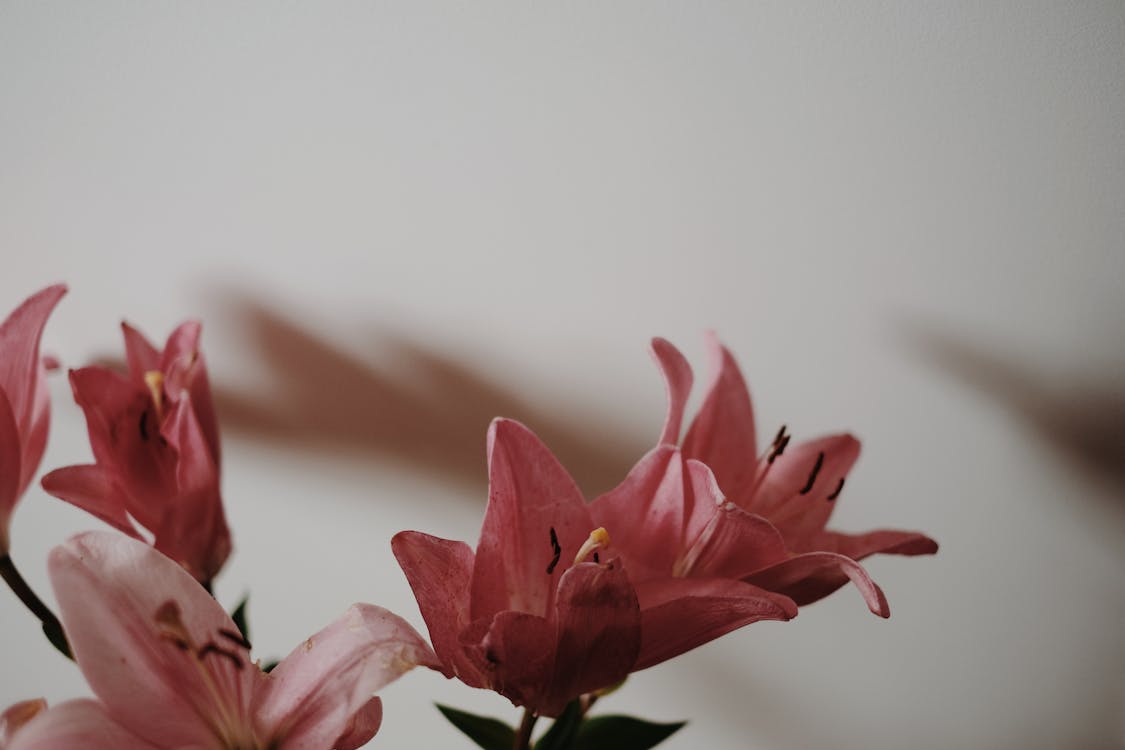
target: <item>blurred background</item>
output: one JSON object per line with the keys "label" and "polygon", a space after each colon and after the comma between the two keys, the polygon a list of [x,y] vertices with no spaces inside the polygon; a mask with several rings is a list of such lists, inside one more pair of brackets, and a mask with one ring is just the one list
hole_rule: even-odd
{"label": "blurred background", "polygon": [[[486,496],[484,433],[493,415],[520,418],[546,439],[591,497],[611,487],[660,433],[664,389],[646,351],[652,335],[673,339],[705,373],[701,332],[714,328],[737,354],[753,389],[761,433],[786,423],[798,439],[847,428],[865,444],[833,522],[841,530],[893,527],[925,530],[943,545],[937,558],[873,558],[867,567],[886,592],[894,614],[881,622],[850,588],[804,610],[793,623],[759,623],[631,679],[601,710],[692,722],[666,748],[771,749],[1125,748],[1125,34],[1125,4],[1110,2],[820,3],[358,3],[0,3],[0,309],[59,279],[72,286],[44,340],[68,367],[119,355],[122,317],[161,340],[180,319],[200,317],[225,439],[224,492],[237,550],[216,588],[229,607],[247,592],[257,654],[279,657],[357,600],[382,604],[423,625],[387,542],[401,528],[475,541]],[[384,691],[386,722],[372,747],[471,747],[431,707],[434,700],[511,720],[519,715],[502,697],[415,672]],[[43,694],[55,702],[86,693],[76,669],[52,652],[12,595],[0,591],[0,705]],[[52,545],[98,523],[33,487],[15,515],[13,556],[45,596],[44,559]],[[56,414],[44,470],[89,459],[83,421],[61,373],[52,380]]]}

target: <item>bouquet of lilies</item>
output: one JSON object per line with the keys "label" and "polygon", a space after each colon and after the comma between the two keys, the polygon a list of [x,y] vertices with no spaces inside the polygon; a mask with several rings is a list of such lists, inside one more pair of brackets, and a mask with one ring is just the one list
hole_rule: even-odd
{"label": "bouquet of lilies", "polygon": [[[693,374],[684,356],[666,340],[654,339],[651,349],[668,391],[667,411],[660,438],[613,490],[587,503],[567,471],[527,426],[499,418],[487,429],[488,502],[477,547],[412,530],[397,533],[391,543],[429,631],[429,642],[401,617],[374,604],[357,604],[275,664],[253,659],[243,603],[229,616],[210,591],[233,547],[222,501],[219,429],[196,322],[183,323],[159,350],[135,329],[123,323],[127,373],[93,365],[68,372],[74,398],[84,413],[95,463],[54,469],[40,479],[44,491],[88,512],[113,529],[80,533],[52,550],[47,563],[58,615],[29,588],[11,559],[10,515],[36,473],[47,442],[50,402],[45,377],[59,362],[40,353],[40,334],[66,287],[57,284],[30,297],[0,324],[0,573],[58,650],[75,661],[95,697],[50,706],[37,698],[14,704],[0,715],[0,750],[96,749],[351,750],[371,741],[382,721],[381,689],[418,665],[498,693],[525,710],[519,727],[439,705],[441,712],[476,744],[489,750],[640,750],[655,746],[682,726],[591,712],[599,698],[630,676],[743,626],[763,620],[783,620],[851,582],[876,616],[889,616],[887,599],[859,562],[871,554],[934,554],[937,543],[920,533],[889,529],[849,535],[826,528],[861,445],[844,433],[793,444],[785,426],[759,447],[748,390],[732,354],[711,336],[711,374],[700,409],[681,438]],[[554,720],[545,731],[535,731],[539,719]]]}

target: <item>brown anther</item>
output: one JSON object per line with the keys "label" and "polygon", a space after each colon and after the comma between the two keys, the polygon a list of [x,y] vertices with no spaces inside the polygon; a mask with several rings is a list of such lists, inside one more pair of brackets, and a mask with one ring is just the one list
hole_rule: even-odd
{"label": "brown anther", "polygon": [[787,428],[787,426],[783,424],[780,428],[773,441],[772,442],[772,446],[776,447],[782,440],[785,436]]}
{"label": "brown anther", "polygon": [[146,409],[140,414],[139,425],[139,430],[142,440],[147,442],[149,438],[149,435],[147,426],[148,410]]}
{"label": "brown anther", "polygon": [[211,654],[215,654],[230,660],[233,665],[236,669],[241,670],[244,665],[242,659],[235,653],[222,648],[213,641],[209,641],[196,653],[196,657],[201,661],[207,656]]}
{"label": "brown anther", "polygon": [[249,651],[252,647],[251,643],[239,632],[226,629],[219,629],[218,634],[235,644]]}
{"label": "brown anther", "polygon": [[782,436],[774,442],[771,452],[767,459],[767,464],[772,464],[776,458],[782,454],[789,443],[791,436],[787,434]]}
{"label": "brown anther", "polygon": [[826,499],[829,501],[834,501],[840,494],[844,486],[845,480],[844,478],[841,478],[838,483],[836,488]]}
{"label": "brown anther", "polygon": [[822,467],[825,455],[824,452],[819,452],[817,458],[806,484],[799,494],[804,495],[808,494],[812,489],[818,474]]}
{"label": "brown anther", "polygon": [[552,574],[560,559],[561,555],[561,547],[558,541],[556,530],[552,526],[549,531],[551,544],[553,552],[553,556],[545,571],[548,575]]}

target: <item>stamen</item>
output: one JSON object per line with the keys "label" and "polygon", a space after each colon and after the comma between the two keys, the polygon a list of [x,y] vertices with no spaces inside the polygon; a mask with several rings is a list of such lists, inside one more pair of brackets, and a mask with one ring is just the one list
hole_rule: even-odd
{"label": "stamen", "polygon": [[218,634],[237,645],[247,650],[251,650],[253,645],[240,633],[235,631],[224,629],[218,629]]}
{"label": "stamen", "polygon": [[140,414],[139,426],[139,430],[142,440],[147,442],[149,439],[149,435],[147,425],[148,410],[146,409]]}
{"label": "stamen", "polygon": [[775,448],[779,444],[785,435],[786,434],[787,426],[783,424],[780,428],[773,441],[772,440],[772,444]]}
{"label": "stamen", "polygon": [[599,527],[591,532],[588,538],[579,550],[574,560],[574,564],[576,565],[583,561],[589,555],[599,549],[604,549],[608,547],[610,543],[610,536],[604,527]]}
{"label": "stamen", "polygon": [[825,455],[823,451],[819,452],[815,463],[805,486],[798,494],[804,495],[808,494],[812,489],[818,474],[822,467]]}
{"label": "stamen", "polygon": [[164,376],[162,372],[157,370],[153,370],[144,373],[144,380],[148,388],[156,410],[156,415],[158,422],[163,420],[163,390]]}
{"label": "stamen", "polygon": [[829,501],[834,501],[840,494],[844,486],[845,479],[841,477],[836,488],[826,499]]}
{"label": "stamen", "polygon": [[208,655],[213,653],[226,658],[230,660],[236,669],[241,670],[243,667],[243,663],[240,657],[235,653],[222,648],[212,641],[206,644],[197,652],[196,657],[201,661]]}
{"label": "stamen", "polygon": [[767,459],[767,464],[772,464],[776,458],[782,455],[785,449],[790,442],[791,436],[787,434],[782,436],[774,442],[771,452]]}
{"label": "stamen", "polygon": [[557,537],[556,531],[553,526],[550,529],[550,541],[553,551],[553,556],[545,571],[548,575],[552,574],[560,559],[562,550]]}

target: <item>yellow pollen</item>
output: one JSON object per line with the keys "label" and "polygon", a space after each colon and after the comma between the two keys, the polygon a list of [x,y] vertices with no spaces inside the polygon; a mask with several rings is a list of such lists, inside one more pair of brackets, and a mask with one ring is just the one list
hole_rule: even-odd
{"label": "yellow pollen", "polygon": [[144,380],[149,389],[156,410],[156,414],[158,421],[163,419],[163,392],[164,376],[162,372],[155,370],[144,373]]}
{"label": "yellow pollen", "polygon": [[610,535],[604,527],[599,527],[591,532],[587,540],[585,541],[575,557],[574,565],[584,561],[587,556],[599,549],[606,549],[610,544]]}

